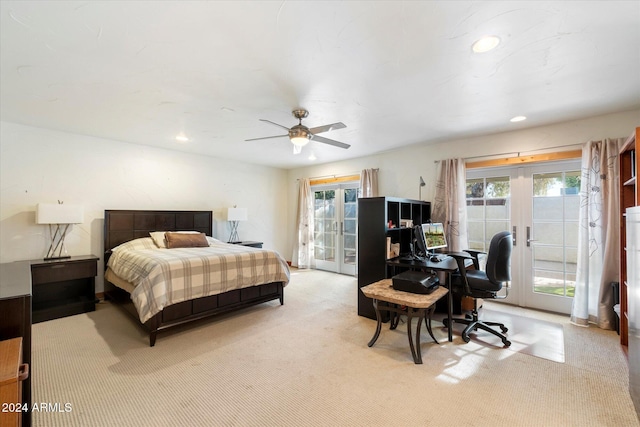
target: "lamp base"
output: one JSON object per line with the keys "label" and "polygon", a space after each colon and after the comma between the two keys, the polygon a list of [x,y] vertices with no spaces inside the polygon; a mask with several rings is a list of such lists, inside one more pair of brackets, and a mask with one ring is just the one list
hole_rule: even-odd
{"label": "lamp base", "polygon": [[52,223],[49,226],[51,237],[51,243],[43,260],[63,259],[70,258],[70,257],[67,253],[64,240],[70,224],[56,224],[54,229]]}
{"label": "lamp base", "polygon": [[239,243],[240,241],[237,231],[238,227],[238,221],[230,221],[231,227],[231,232],[228,243]]}

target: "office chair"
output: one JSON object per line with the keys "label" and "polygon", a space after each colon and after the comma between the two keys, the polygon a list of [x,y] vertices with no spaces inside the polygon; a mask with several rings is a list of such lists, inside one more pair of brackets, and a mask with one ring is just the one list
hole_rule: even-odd
{"label": "office chair", "polygon": [[[495,234],[491,241],[487,257],[485,271],[480,270],[478,257],[485,252],[469,250],[464,250],[473,257],[474,270],[466,270],[464,261],[469,257],[453,253],[449,255],[455,258],[458,264],[458,270],[452,277],[452,289],[458,286],[464,296],[474,298],[474,306],[470,318],[452,318],[453,322],[467,325],[462,334],[464,342],[470,342],[469,333],[480,328],[499,337],[507,348],[511,343],[504,334],[508,331],[504,324],[479,320],[478,315],[477,299],[504,299],[508,294],[507,282],[511,281],[510,262],[513,242],[511,234],[505,231]],[[507,295],[497,295],[504,285],[507,291]],[[490,327],[495,326],[501,328],[502,334]],[[448,319],[444,318],[443,323],[449,329]]]}

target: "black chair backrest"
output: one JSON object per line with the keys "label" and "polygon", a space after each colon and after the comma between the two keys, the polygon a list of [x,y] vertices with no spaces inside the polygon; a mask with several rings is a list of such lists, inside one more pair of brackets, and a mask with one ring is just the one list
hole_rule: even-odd
{"label": "black chair backrest", "polygon": [[495,284],[506,282],[511,280],[511,274],[510,261],[513,243],[511,233],[507,231],[503,231],[494,235],[491,241],[488,253],[485,271],[488,279]]}

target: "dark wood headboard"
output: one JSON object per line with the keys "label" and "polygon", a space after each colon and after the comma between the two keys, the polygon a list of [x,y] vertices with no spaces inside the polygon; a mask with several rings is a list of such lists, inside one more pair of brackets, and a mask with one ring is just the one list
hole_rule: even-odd
{"label": "dark wood headboard", "polygon": [[[105,210],[104,227],[104,247],[106,255],[113,248],[121,244],[134,239],[144,237],[149,237],[149,232],[154,231],[198,231],[204,233],[208,236],[212,236],[212,222],[213,216],[212,211],[176,211],[154,210]],[[107,260],[105,256],[105,266]]]}

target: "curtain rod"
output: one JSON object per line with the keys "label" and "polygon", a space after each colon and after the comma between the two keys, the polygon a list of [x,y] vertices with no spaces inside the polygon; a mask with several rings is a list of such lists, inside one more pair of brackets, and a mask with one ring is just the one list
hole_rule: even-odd
{"label": "curtain rod", "polygon": [[[360,172],[362,171],[356,171],[354,172],[346,173],[339,175],[328,175],[308,178],[309,180],[313,180],[331,178],[336,178],[353,175],[362,173]],[[374,168],[372,169],[379,172],[379,168]],[[298,181],[301,179],[299,178],[296,180]]]}
{"label": "curtain rod", "polygon": [[[574,147],[581,147],[584,145],[580,143],[576,144],[571,144],[548,147],[538,149],[528,150],[521,152],[509,152],[493,154],[467,157],[462,158],[465,160],[477,159],[491,157],[500,157],[510,155],[517,155],[514,157],[519,157],[525,153],[530,153],[539,151],[550,150],[561,148]],[[442,160],[434,160],[434,163],[438,163]]]}

